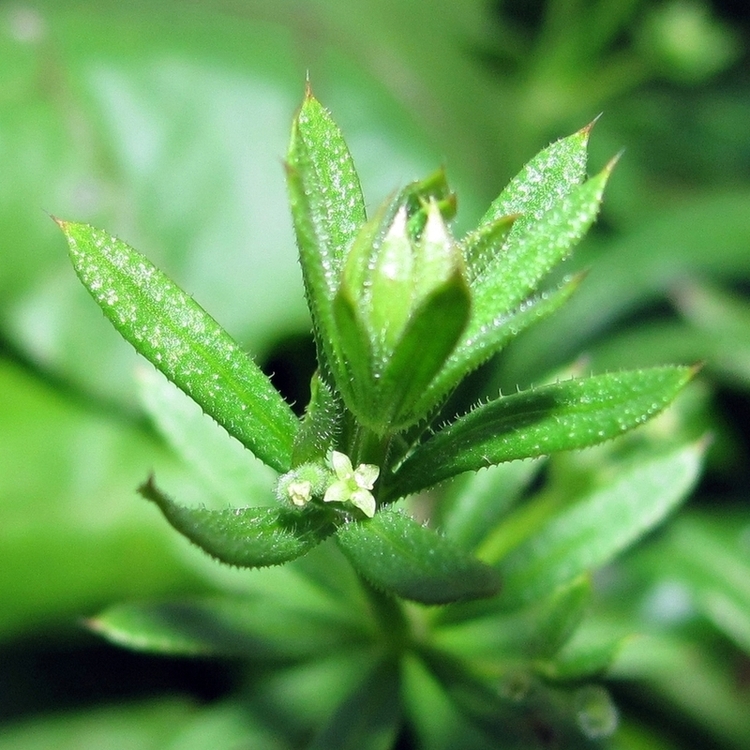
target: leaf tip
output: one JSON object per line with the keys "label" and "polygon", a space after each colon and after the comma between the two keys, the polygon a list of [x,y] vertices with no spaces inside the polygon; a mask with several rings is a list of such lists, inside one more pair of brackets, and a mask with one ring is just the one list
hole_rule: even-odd
{"label": "leaf tip", "polygon": [[579,133],[587,140],[594,127],[602,116],[604,112],[600,112],[586,125],[580,129]]}
{"label": "leaf tip", "polygon": [[623,148],[613,156],[605,166],[603,170],[602,170],[606,177],[610,175],[621,158],[625,152],[625,148]]}
{"label": "leaf tip", "polygon": [[54,221],[63,232],[67,232],[67,227],[69,226],[70,222],[64,220],[52,214],[48,214],[50,218]]}
{"label": "leaf tip", "polygon": [[138,486],[137,491],[142,497],[157,504],[157,505],[161,507],[163,500],[162,494],[155,485],[155,476],[153,472],[151,472],[145,481]]}

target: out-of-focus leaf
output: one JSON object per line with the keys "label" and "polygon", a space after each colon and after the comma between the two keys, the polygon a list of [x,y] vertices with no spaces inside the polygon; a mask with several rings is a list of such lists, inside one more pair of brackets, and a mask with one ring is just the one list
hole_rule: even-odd
{"label": "out-of-focus leaf", "polygon": [[[241,344],[263,358],[281,333],[309,330],[281,165],[290,123],[304,86],[305,65],[300,65],[289,14],[279,3],[260,19],[250,7],[228,14],[195,5],[188,11],[169,0],[154,7],[128,6],[109,0],[86,6],[41,0],[32,6],[2,8],[0,55],[0,129],[2,261],[0,284],[0,326],[20,350],[86,391],[133,406],[132,369],[137,358],[107,326],[68,273],[54,230],[40,209],[105,227],[129,239],[216,315]],[[371,75],[334,48],[334,36],[322,30],[310,70],[338,111],[357,158],[364,181],[375,198],[434,168],[441,157],[424,142],[423,130]]]}
{"label": "out-of-focus leaf", "polygon": [[147,513],[134,490],[149,470],[154,469],[180,483],[176,465],[159,444],[133,425],[95,414],[88,405],[82,405],[6,361],[0,360],[0,524],[3,533],[0,548],[0,636],[4,637],[20,629],[57,618],[87,614],[107,600],[157,595],[197,585],[197,578],[175,557],[171,530]]}
{"label": "out-of-focus leaf", "polygon": [[[704,445],[692,444],[674,449],[653,458],[642,458],[614,477],[611,481],[553,517],[526,541],[501,560],[498,567],[505,584],[499,600],[509,607],[532,601],[551,592],[582,573],[596,569],[607,562],[657,524],[682,500],[692,487],[698,476]],[[485,549],[482,559],[491,559],[491,551]]]}
{"label": "out-of-focus leaf", "polygon": [[508,462],[462,477],[449,487],[447,496],[442,498],[437,510],[440,529],[453,541],[469,550],[473,550],[509,511],[518,500],[523,491],[533,479],[543,464],[543,459]]}
{"label": "out-of-focus leaf", "polygon": [[584,575],[557,590],[554,596],[544,603],[536,617],[536,627],[529,650],[536,656],[541,658],[554,656],[570,639],[583,618],[591,598],[591,583],[589,577]]}
{"label": "out-of-focus leaf", "polygon": [[[665,709],[685,716],[714,735],[729,748],[742,750],[750,744],[750,715],[746,693],[738,689],[730,657],[714,649],[707,649],[704,643],[692,641],[685,637],[662,635],[651,633],[625,642],[610,672],[612,679],[628,681],[638,679],[640,692],[646,689],[651,700]],[[631,628],[631,623],[620,623]]]}
{"label": "out-of-focus leaf", "polygon": [[311,506],[301,511],[279,507],[248,507],[211,510],[204,507],[188,507],[176,503],[157,488],[152,477],[138,489],[142,495],[156,504],[173,527],[210,555],[224,563],[241,567],[260,567],[284,563],[303,555],[336,530],[328,514]]}
{"label": "out-of-focus leaf", "polygon": [[421,742],[420,747],[428,747],[432,750],[453,750],[457,747],[467,750],[496,750],[497,745],[493,739],[483,735],[477,727],[472,725],[451,700],[442,687],[419,660],[410,656],[405,662],[403,672],[403,699],[409,711],[409,718]]}
{"label": "out-of-focus leaf", "polygon": [[721,372],[729,374],[746,386],[750,383],[750,301],[744,298],[704,286],[689,285],[677,290],[678,306],[701,338],[711,342],[711,365]]}
{"label": "out-of-focus leaf", "polygon": [[574,379],[499,398],[479,407],[433,435],[406,460],[386,490],[388,496],[397,497],[412,493],[465,471],[475,470],[505,461],[539,456],[558,451],[587,447],[615,437],[641,424],[667,406],[695,372],[689,368],[663,367],[594,376],[586,379]]}
{"label": "out-of-focus leaf", "polygon": [[47,750],[53,747],[57,750],[94,750],[105,747],[109,750],[152,750],[156,747],[166,747],[181,726],[193,716],[196,707],[178,699],[153,699],[142,705],[124,703],[118,706],[99,708],[78,712],[69,712],[56,716],[38,717],[13,725],[0,728],[0,750]]}
{"label": "out-of-focus leaf", "polygon": [[367,675],[350,695],[340,704],[335,712],[317,734],[309,746],[311,750],[346,750],[357,747],[366,750],[388,750],[392,748],[401,723],[400,677],[398,664],[386,659]]}
{"label": "out-of-focus leaf", "polygon": [[680,519],[664,541],[661,552],[669,562],[669,576],[674,580],[682,581],[691,593],[696,607],[721,631],[750,655],[750,553],[744,535],[750,533],[750,520],[747,515],[738,517],[733,514],[729,518],[734,518],[736,526],[724,529],[710,519],[697,516]]}
{"label": "out-of-focus leaf", "polygon": [[205,411],[263,461],[281,473],[290,469],[292,446],[298,427],[296,417],[267,377],[220,325],[188,295],[137,251],[105,232],[87,225],[58,221],[69,242],[71,260],[80,279],[120,334],[157,368],[201,406]]}
{"label": "out-of-focus leaf", "polygon": [[281,598],[272,601],[262,596],[213,597],[148,603],[129,603],[116,605],[88,621],[89,627],[109,640],[120,645],[143,651],[191,656],[217,656],[293,660],[313,657],[325,651],[365,641],[365,628],[343,608],[323,607],[320,602],[298,602]]}
{"label": "out-of-focus leaf", "polygon": [[287,667],[280,665],[275,669],[253,680],[250,689],[250,699],[262,710],[267,706],[273,709],[262,714],[269,727],[275,729],[278,736],[291,738],[291,747],[304,747],[324,725],[328,723],[341,705],[358,690],[364,675],[372,674],[382,662],[382,655],[373,651],[372,646],[362,649],[334,650],[319,654],[319,658],[304,661]]}
{"label": "out-of-focus leaf", "polygon": [[274,501],[272,490],[276,475],[214,421],[193,401],[155,369],[145,366],[138,369],[137,376],[141,400],[147,412],[165,439],[191,470],[200,475],[208,488],[213,489],[220,500],[234,507],[240,507],[249,503],[256,505]]}
{"label": "out-of-focus leaf", "polygon": [[269,730],[261,711],[254,715],[245,704],[231,700],[223,703],[205,706],[180,723],[179,729],[170,743],[163,746],[164,750],[209,750],[213,747],[218,747],[228,750],[238,750],[246,748],[263,748],[263,750],[289,750],[289,742],[278,732]]}
{"label": "out-of-focus leaf", "polygon": [[569,681],[600,678],[614,662],[628,636],[605,641],[589,640],[576,637],[558,653],[549,659],[541,660],[535,663],[535,670],[547,679],[552,680]]}
{"label": "out-of-focus leaf", "polygon": [[360,574],[378,588],[405,598],[427,604],[437,604],[490,596],[498,591],[500,582],[492,570],[437,533],[396,510],[385,510],[377,513],[374,518],[346,524],[337,531],[336,540],[346,556]]}

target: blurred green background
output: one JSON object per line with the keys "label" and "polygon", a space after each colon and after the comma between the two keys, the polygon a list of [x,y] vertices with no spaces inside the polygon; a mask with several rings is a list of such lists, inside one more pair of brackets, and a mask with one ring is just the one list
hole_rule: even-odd
{"label": "blurred green background", "polygon": [[[613,670],[615,694],[625,708],[621,747],[750,748],[750,212],[750,8],[739,0],[496,0],[401,2],[396,0],[42,1],[0,2],[0,749],[55,747],[149,748],[214,746],[177,739],[176,729],[233,689],[235,666],[139,656],[100,643],[80,621],[119,600],[210,589],[206,566],[133,491],[152,469],[197,501],[211,495],[210,482],[181,465],[157,436],[138,399],[137,358],[93,305],[68,264],[64,240],[46,213],[105,227],[142,251],[183,286],[270,371],[289,398],[303,405],[312,362],[308,322],[285,195],[283,160],[292,117],[309,74],[316,96],[332,110],[351,147],[370,206],[400,185],[444,165],[459,196],[458,231],[468,228],[509,179],[538,149],[603,114],[592,133],[592,172],[625,147],[608,191],[599,225],[565,269],[592,268],[583,288],[562,314],[528,333],[483,375],[486,389],[528,384],[583,354],[594,371],[656,363],[705,361],[703,374],[689,395],[696,420],[715,436],[706,475],[695,497],[674,521],[609,572],[620,584],[602,595],[601,611],[653,636]],[[620,590],[636,591],[627,613],[620,605]],[[228,708],[224,727],[242,723]]]}

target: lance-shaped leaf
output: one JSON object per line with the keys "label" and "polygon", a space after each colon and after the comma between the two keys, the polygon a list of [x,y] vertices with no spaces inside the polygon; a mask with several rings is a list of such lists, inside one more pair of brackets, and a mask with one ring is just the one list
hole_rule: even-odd
{"label": "lance-shaped leaf", "polygon": [[87,225],[57,220],[69,242],[70,256],[78,276],[120,334],[160,371],[192,398],[212,417],[259,458],[281,473],[289,469],[298,420],[268,379],[221,326],[192,299],[142,255],[122,241],[103,231]]}
{"label": "lance-shaped leaf", "polygon": [[582,379],[574,379],[499,398],[479,407],[431,437],[410,456],[381,491],[389,500],[418,491],[457,474],[507,461],[544,455],[558,451],[583,448],[605,441],[639,425],[666,407],[696,371],[686,367],[662,367],[600,375]]}
{"label": "lance-shaped leaf", "polygon": [[341,401],[323,379],[318,371],[312,376],[310,389],[311,393],[310,399],[294,445],[293,462],[294,466],[319,459],[329,453],[340,430],[344,407]]}
{"label": "lance-shaped leaf", "polygon": [[701,442],[675,448],[654,458],[640,459],[606,485],[595,490],[548,521],[536,534],[501,560],[499,566],[505,585],[500,601],[507,607],[518,606],[548,594],[582,573],[593,570],[606,563],[662,520],[686,495],[698,477],[705,443]]}
{"label": "lance-shaped leaf", "polygon": [[190,656],[209,656],[242,657],[256,659],[297,659],[314,657],[330,649],[367,640],[367,628],[342,607],[301,606],[292,599],[252,596],[214,596],[175,601],[151,602],[129,602],[113,606],[87,622],[88,626],[109,640],[123,646],[144,651]]}
{"label": "lance-shaped leaf", "polygon": [[361,576],[379,588],[407,599],[427,604],[438,604],[490,596],[499,591],[499,579],[493,570],[456,546],[449,540],[401,513],[392,509],[378,512],[374,518],[365,521],[348,523],[339,529],[336,538],[340,548]]}
{"label": "lance-shaped leaf", "polygon": [[571,135],[556,141],[533,157],[511,181],[491,205],[479,223],[480,228],[492,223],[503,217],[519,214],[519,230],[536,221],[555,204],[572,191],[575,186],[582,182],[586,174],[588,138],[595,121]]}
{"label": "lance-shaped leaf", "polygon": [[342,134],[328,113],[314,97],[309,89],[294,122],[287,160],[287,177],[292,216],[296,234],[307,297],[315,329],[318,352],[326,376],[329,367],[341,380],[340,357],[334,348],[336,340],[333,323],[332,302],[340,280],[344,256],[366,218],[364,200],[354,164]]}
{"label": "lance-shaped leaf", "polygon": [[[464,240],[464,254],[469,264],[468,270],[472,295],[472,314],[464,333],[443,370],[423,395],[419,408],[427,411],[444,397],[468,374],[496,354],[521,331],[557,310],[579,285],[580,277],[562,286],[556,293],[529,300],[546,275],[567,256],[592,225],[598,212],[604,189],[616,162],[612,160],[603,171],[583,184],[579,184],[585,165],[585,142],[582,132],[560,143],[563,156],[559,163],[554,159],[532,160],[529,166],[538,164],[513,182],[510,196],[499,204],[505,210],[528,210],[527,214],[504,218],[491,210],[477,231]],[[503,247],[494,253],[475,248],[484,235],[492,237],[493,229],[500,233],[509,218],[515,219]],[[543,168],[545,164],[551,169],[548,174]]]}
{"label": "lance-shaped leaf", "polygon": [[336,530],[327,513],[317,508],[309,507],[302,511],[284,508],[254,507],[211,510],[201,507],[188,507],[176,503],[158,489],[151,478],[138,489],[142,495],[156,504],[173,527],[210,555],[222,562],[241,567],[259,567],[280,564],[302,556]]}
{"label": "lance-shaped leaf", "polygon": [[506,314],[522,303],[539,285],[542,279],[561,261],[565,258],[586,233],[596,217],[605,186],[617,160],[613,160],[599,174],[572,190],[532,223],[525,222],[523,216],[517,219],[502,250],[487,267],[484,273],[473,281],[474,314],[466,337],[473,337],[500,315]]}

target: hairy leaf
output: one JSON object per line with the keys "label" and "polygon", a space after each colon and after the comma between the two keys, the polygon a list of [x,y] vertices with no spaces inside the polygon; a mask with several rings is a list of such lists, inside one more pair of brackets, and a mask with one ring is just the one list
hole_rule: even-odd
{"label": "hairy leaf", "polygon": [[158,489],[151,478],[138,489],[144,497],[155,502],[171,525],[188,539],[221,562],[241,567],[260,567],[284,563],[306,553],[334,531],[329,515],[311,507],[302,512],[284,508],[229,508],[225,510],[186,507],[175,503]]}
{"label": "hairy leaf", "polygon": [[295,416],[268,379],[221,326],[192,299],[143,256],[125,243],[105,232],[85,224],[58,221],[68,240],[72,262],[80,279],[118,331],[139,352],[202,407],[213,418],[264,462],[279,472],[287,471],[291,462],[292,444],[299,425]]}
{"label": "hairy leaf", "polygon": [[491,596],[499,590],[499,580],[493,570],[461,550],[444,537],[395,510],[380,511],[372,520],[349,523],[339,529],[336,539],[343,552],[360,574],[377,587],[405,598],[427,604],[435,604]]}
{"label": "hairy leaf", "polygon": [[294,447],[293,464],[297,466],[305,462],[317,460],[326,455],[333,445],[335,439],[341,427],[341,421],[344,407],[340,400],[316,371],[311,380],[311,395]]}
{"label": "hairy leaf", "polygon": [[555,204],[569,193],[577,185],[582,182],[586,173],[587,149],[590,132],[594,122],[573,134],[556,141],[533,157],[504,189],[485,214],[479,224],[480,228],[506,216],[521,214],[518,220],[527,225],[536,221]]}
{"label": "hairy leaf", "polygon": [[540,456],[559,451],[587,447],[617,436],[641,424],[667,406],[695,372],[691,367],[662,367],[574,379],[499,398],[477,408],[430,438],[407,459],[383,490],[387,498],[398,497],[418,491],[457,474],[510,460]]}
{"label": "hairy leaf", "polygon": [[307,297],[315,328],[318,353],[325,376],[330,369],[342,379],[340,356],[335,350],[336,340],[332,309],[332,302],[340,280],[344,256],[366,218],[364,200],[354,164],[342,134],[330,116],[308,89],[305,98],[294,122],[287,160],[288,189]]}

